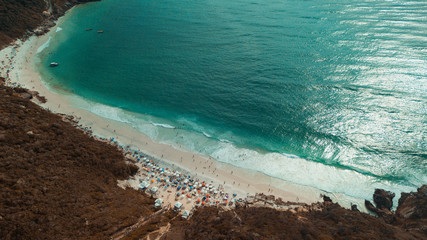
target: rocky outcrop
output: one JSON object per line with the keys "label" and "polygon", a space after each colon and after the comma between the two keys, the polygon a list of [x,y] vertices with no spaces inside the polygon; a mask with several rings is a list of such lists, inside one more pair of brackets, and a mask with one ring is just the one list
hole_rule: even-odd
{"label": "rocky outcrop", "polygon": [[357,205],[353,204],[351,204],[351,210],[354,211],[360,212],[358,209]]}
{"label": "rocky outcrop", "polygon": [[323,201],[326,202],[331,202],[332,204],[332,199],[329,197],[325,195],[322,195]]}
{"label": "rocky outcrop", "polygon": [[391,192],[383,190],[384,189],[375,189],[375,191],[373,195],[374,202],[376,206],[376,208],[370,201],[366,200],[365,201],[365,207],[370,211],[375,213],[379,215],[379,216],[388,215],[391,213],[390,211],[393,204],[392,200],[395,196],[395,194]]}
{"label": "rocky outcrop", "polygon": [[395,197],[395,193],[389,192],[391,191],[386,191],[382,189],[375,189],[375,191],[373,195],[373,199],[375,203],[377,208],[382,209],[386,209],[390,211],[392,207],[393,203],[393,198]]}
{"label": "rocky outcrop", "polygon": [[373,206],[373,205],[370,201],[366,200],[365,201],[365,207],[370,211],[377,214],[379,217],[383,218],[385,222],[389,223],[393,223],[397,220],[396,219],[394,215],[390,210],[386,209],[381,209]]}
{"label": "rocky outcrop", "polygon": [[422,187],[418,188],[417,192],[406,193],[402,193],[399,202],[396,212],[397,215],[405,219],[427,219],[427,185],[423,185]]}
{"label": "rocky outcrop", "polygon": [[391,210],[393,203],[392,199],[395,197],[395,194],[391,192],[381,189],[375,189],[375,191],[373,195],[374,202],[376,206],[376,208],[370,201],[366,200],[365,201],[365,207],[370,211],[377,214],[379,217],[383,218],[385,222],[389,223],[393,223],[397,221],[395,216],[391,211]]}

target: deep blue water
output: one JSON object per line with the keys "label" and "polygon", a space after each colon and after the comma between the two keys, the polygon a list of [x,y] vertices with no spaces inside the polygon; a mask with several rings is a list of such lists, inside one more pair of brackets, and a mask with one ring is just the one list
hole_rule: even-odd
{"label": "deep blue water", "polygon": [[[411,189],[427,182],[427,1],[341,0],[284,0],[280,1],[244,0],[229,1],[221,0],[176,1],[166,0],[132,0],[122,1],[104,0],[99,3],[88,4],[75,9],[61,26],[62,30],[53,35],[50,45],[40,55],[43,64],[39,67],[49,85],[69,91],[97,103],[81,106],[103,116],[127,122],[156,140],[184,146],[189,150],[207,154],[221,161],[263,172],[277,178],[316,187],[326,191],[343,193],[356,198],[369,198],[375,186],[395,191]],[[61,64],[56,68],[45,67],[52,60]]]}

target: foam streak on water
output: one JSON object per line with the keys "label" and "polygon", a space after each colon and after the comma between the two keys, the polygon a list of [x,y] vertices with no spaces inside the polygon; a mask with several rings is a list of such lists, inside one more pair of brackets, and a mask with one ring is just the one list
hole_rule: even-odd
{"label": "foam streak on water", "polygon": [[49,39],[37,49],[37,53],[40,53],[44,50],[49,47],[52,37],[49,37]]}

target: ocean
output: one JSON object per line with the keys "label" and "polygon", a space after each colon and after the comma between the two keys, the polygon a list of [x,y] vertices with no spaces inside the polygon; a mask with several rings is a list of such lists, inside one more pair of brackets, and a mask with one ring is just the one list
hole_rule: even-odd
{"label": "ocean", "polygon": [[[397,192],[410,191],[427,182],[427,1],[343,0],[281,0],[263,1],[259,0],[213,1],[128,0],[124,1],[104,0],[100,2],[86,4],[73,9],[52,35],[48,42],[39,49],[37,66],[45,84],[55,91],[72,93],[88,101],[75,104],[103,117],[127,123],[154,140],[213,157],[217,160],[264,173],[274,178],[360,199],[371,199],[375,187]],[[59,67],[49,68],[49,62],[59,62]]]}

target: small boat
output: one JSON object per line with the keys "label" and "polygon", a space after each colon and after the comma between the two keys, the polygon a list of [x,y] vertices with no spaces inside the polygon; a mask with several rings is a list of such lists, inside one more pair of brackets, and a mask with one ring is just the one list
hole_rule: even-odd
{"label": "small boat", "polygon": [[101,30],[99,31],[97,32],[99,33],[103,33],[105,31]]}
{"label": "small boat", "polygon": [[59,64],[55,62],[51,62],[50,65],[50,67],[57,67]]}
{"label": "small boat", "polygon": [[93,29],[86,29],[86,31],[91,31]]}

